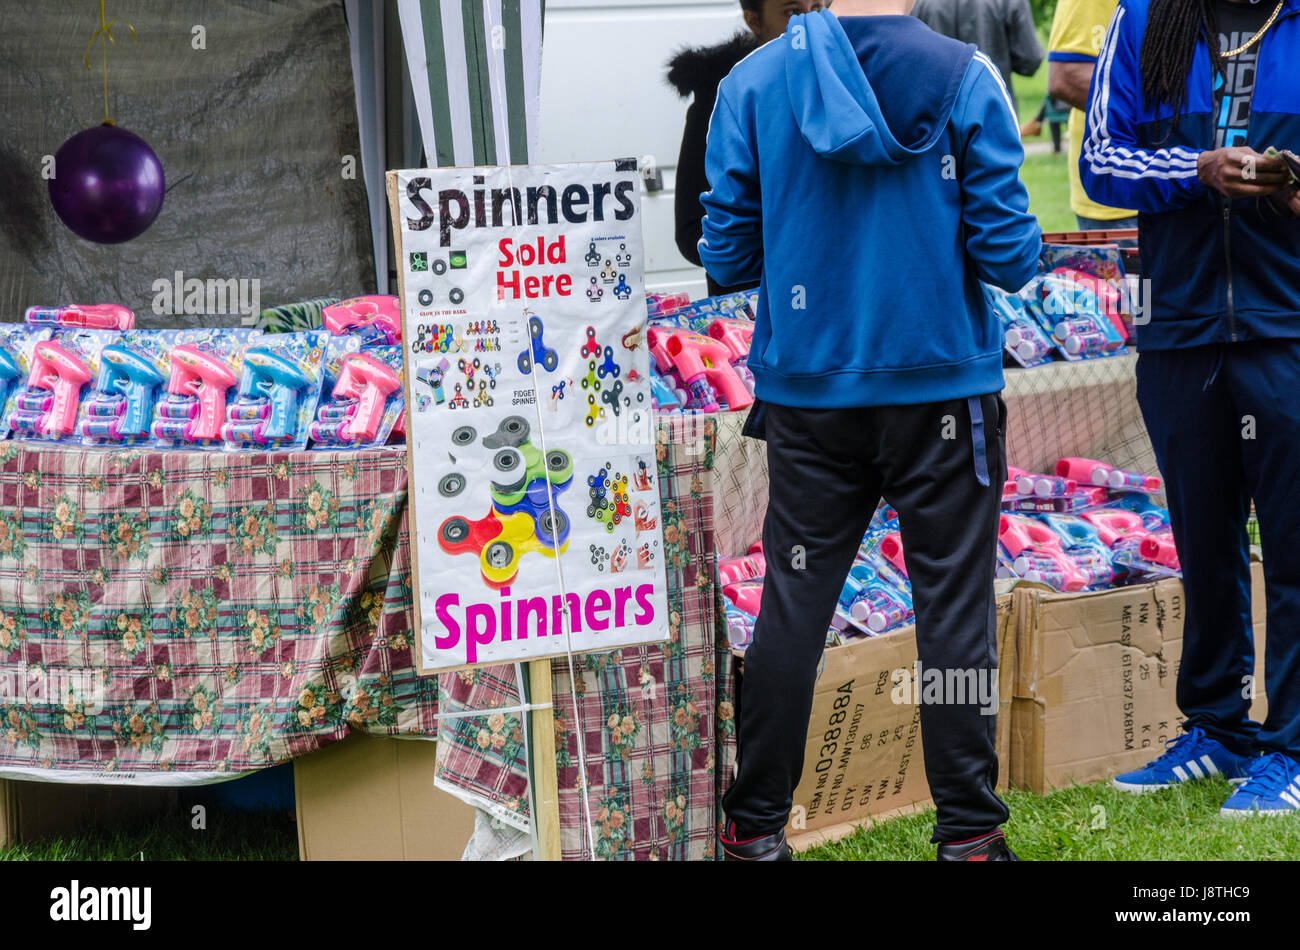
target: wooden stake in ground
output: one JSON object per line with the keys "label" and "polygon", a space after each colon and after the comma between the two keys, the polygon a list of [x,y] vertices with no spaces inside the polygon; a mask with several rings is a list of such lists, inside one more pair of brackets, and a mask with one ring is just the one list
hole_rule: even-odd
{"label": "wooden stake in ground", "polygon": [[553,709],[551,660],[537,660],[526,663],[527,681],[520,690],[525,705],[534,707],[525,713],[529,730],[528,754],[530,814],[535,830],[535,860],[560,861],[561,857],[558,799],[558,784]]}

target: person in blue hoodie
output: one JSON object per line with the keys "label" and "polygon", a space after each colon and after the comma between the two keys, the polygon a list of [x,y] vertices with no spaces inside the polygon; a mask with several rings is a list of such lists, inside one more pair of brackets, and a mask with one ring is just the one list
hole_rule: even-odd
{"label": "person in blue hoodie", "polygon": [[[731,860],[778,860],[790,857],[784,833],[805,753],[814,687],[835,602],[880,497],[897,508],[914,598],[919,659],[926,669],[967,672],[996,682],[994,577],[1000,495],[1006,472],[1001,329],[985,301],[981,280],[1014,292],[1035,275],[1042,239],[1017,173],[1023,158],[1014,111],[996,67],[973,46],[938,35],[908,14],[911,0],[836,0],[833,10],[792,17],[784,35],[752,52],[721,82],[709,129],[700,258],[709,275],[723,284],[761,281],[750,361],[758,398],[744,431],[767,440],[770,488],[763,538],[768,565],[758,623],[746,655],[738,712],[738,771],[723,804],[728,818],[720,843]],[[1000,829],[1009,812],[996,793],[995,715],[972,696],[947,696],[920,709],[925,766],[938,814],[933,839],[943,860],[1014,859]],[[823,754],[833,756],[843,738],[830,729]]]}
{"label": "person in blue hoodie", "polygon": [[[1300,151],[1300,0],[1120,0],[1102,46],[1090,91],[1080,169],[1082,183],[1093,200],[1137,209],[1148,321],[1138,326],[1137,395],[1166,486],[1173,531],[1183,571],[1186,607],[1176,698],[1186,721],[1162,754],[1143,768],[1115,777],[1117,788],[1140,793],[1220,774],[1238,785],[1219,811],[1225,818],[1300,811],[1300,438],[1300,194],[1285,161],[1267,154],[1270,147]],[[1247,523],[1252,500],[1258,517],[1267,599],[1265,669],[1268,715],[1262,724],[1250,719],[1255,677]]]}

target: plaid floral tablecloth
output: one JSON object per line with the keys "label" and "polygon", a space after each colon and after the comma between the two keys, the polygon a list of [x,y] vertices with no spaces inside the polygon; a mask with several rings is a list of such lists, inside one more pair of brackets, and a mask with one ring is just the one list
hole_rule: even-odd
{"label": "plaid floral tablecloth", "polygon": [[[737,493],[719,496],[724,486],[735,490],[748,480],[741,472],[754,445],[739,437],[743,414],[661,417],[656,439],[668,577],[670,640],[664,644],[575,656],[572,686],[567,659],[552,662],[562,852],[566,859],[590,858],[579,780],[578,728],[584,736],[595,858],[664,860],[714,859],[719,793],[730,779],[730,763],[734,756],[731,666],[724,642],[720,648],[715,585],[715,516],[726,507],[728,531],[746,532],[739,524],[753,518],[752,504]],[[496,820],[518,829],[528,828],[527,770],[519,715],[490,709],[519,705],[514,667],[490,667],[439,676],[443,711],[488,710],[484,715],[444,719],[439,736],[438,785],[487,811]]]}
{"label": "plaid floral tablecloth", "polygon": [[356,728],[384,736],[436,733],[436,681],[415,676],[405,514],[406,471],[404,451],[227,454],[222,452],[84,451],[7,442],[0,445],[0,778],[177,785],[216,780],[283,762],[331,743]]}

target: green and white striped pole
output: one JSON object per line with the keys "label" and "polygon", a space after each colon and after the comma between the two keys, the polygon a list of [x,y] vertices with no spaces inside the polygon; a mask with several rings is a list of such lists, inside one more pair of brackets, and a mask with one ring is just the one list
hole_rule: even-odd
{"label": "green and white striped pole", "polygon": [[531,162],[537,142],[541,71],[544,0],[398,0],[401,29],[427,163],[439,167],[451,166],[524,164]]}

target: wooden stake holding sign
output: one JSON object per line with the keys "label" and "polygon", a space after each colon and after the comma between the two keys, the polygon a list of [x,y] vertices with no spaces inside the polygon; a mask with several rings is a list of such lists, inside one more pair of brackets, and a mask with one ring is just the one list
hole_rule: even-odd
{"label": "wooden stake holding sign", "polygon": [[[644,345],[645,306],[638,178],[635,160],[556,166],[503,166],[395,171],[387,174],[402,303],[409,488],[408,496],[418,669],[426,674],[474,666],[527,662],[529,705],[550,704],[550,657],[665,641],[669,630],[647,349]],[[557,786],[550,707],[530,718],[530,792],[535,799],[540,857],[558,857]]]}

